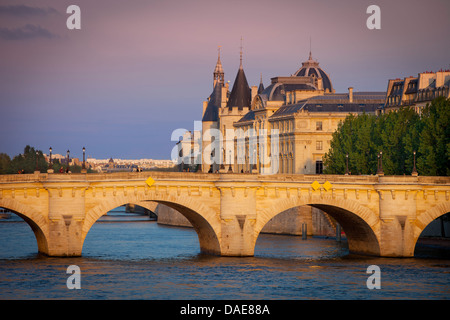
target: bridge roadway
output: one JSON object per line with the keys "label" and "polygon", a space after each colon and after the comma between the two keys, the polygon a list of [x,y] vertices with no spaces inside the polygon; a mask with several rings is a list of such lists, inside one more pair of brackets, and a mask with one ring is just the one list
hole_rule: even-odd
{"label": "bridge roadway", "polygon": [[[100,174],[33,174],[0,176],[0,206],[11,210],[23,218],[31,227],[36,236],[39,252],[52,256],[81,256],[83,243],[92,225],[109,210],[128,203],[132,203],[145,207],[150,205],[149,201],[162,203],[179,211],[190,221],[198,235],[201,252],[225,256],[252,256],[257,238],[264,225],[277,214],[292,207],[308,205],[321,209],[333,217],[343,228],[347,236],[350,251],[354,253],[391,257],[413,257],[416,242],[420,234],[431,221],[450,211],[450,177],[309,175],[208,174],[204,173],[152,172]],[[146,182],[150,176],[155,181],[151,186]]]}

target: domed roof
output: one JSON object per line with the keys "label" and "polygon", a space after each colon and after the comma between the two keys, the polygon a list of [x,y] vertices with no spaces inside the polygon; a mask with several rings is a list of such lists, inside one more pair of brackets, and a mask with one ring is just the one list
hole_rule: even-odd
{"label": "domed roof", "polygon": [[324,90],[329,90],[329,92],[333,92],[333,89],[330,78],[327,73],[326,74],[320,66],[319,68],[319,63],[315,60],[313,60],[312,56],[310,51],[309,59],[306,61],[302,63],[302,67],[293,75],[295,76],[308,77],[317,77],[322,78],[323,86]]}

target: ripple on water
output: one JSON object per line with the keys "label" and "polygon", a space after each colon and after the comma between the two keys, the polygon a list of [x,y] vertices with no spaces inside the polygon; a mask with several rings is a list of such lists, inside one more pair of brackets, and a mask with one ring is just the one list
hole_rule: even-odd
{"label": "ripple on water", "polygon": [[[84,243],[82,258],[52,258],[38,255],[36,241],[30,228],[24,223],[0,223],[0,240],[3,245],[0,249],[0,299],[214,299],[379,299],[448,299],[450,290],[450,260],[423,258],[404,259],[367,257],[349,254],[346,242],[337,242],[332,239],[310,237],[306,241],[294,236],[260,235],[255,250],[255,256],[243,258],[210,256],[200,254],[198,238],[194,230],[186,228],[167,228],[151,222],[95,223]],[[81,268],[82,290],[67,290],[67,265],[76,264]],[[368,290],[366,286],[368,265],[377,264],[381,270],[381,290]]]}

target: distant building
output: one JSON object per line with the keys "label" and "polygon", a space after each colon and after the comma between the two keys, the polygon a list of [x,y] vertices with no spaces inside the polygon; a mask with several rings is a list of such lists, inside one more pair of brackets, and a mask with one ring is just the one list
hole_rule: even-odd
{"label": "distant building", "polygon": [[[241,50],[241,62],[231,92],[229,92],[228,83],[223,83],[224,73],[220,58],[220,52],[213,76],[214,89],[208,100],[203,103],[202,127],[203,131],[202,151],[217,138],[205,133],[210,129],[219,129],[224,142],[209,155],[203,152],[202,172],[214,172],[218,170],[222,172],[268,172],[269,167],[276,168],[278,173],[320,174],[323,170],[322,158],[329,149],[333,132],[337,129],[339,122],[344,120],[347,115],[365,113],[374,114],[381,113],[386,97],[386,92],[353,92],[353,87],[346,93],[335,93],[330,77],[319,65],[318,61],[314,60],[310,52],[309,57],[293,75],[286,77],[273,77],[270,85],[265,89],[262,82],[257,86],[249,87],[243,67]],[[238,136],[253,131],[257,136],[261,133],[268,132],[267,142],[259,141],[253,144],[250,135]],[[275,136],[270,136],[271,130],[278,130],[278,145],[275,149]],[[227,136],[227,129],[235,129],[233,136]],[[212,165],[206,164],[205,158],[210,156]],[[234,145],[234,149],[226,149],[227,143]],[[220,158],[214,157],[216,152],[220,152]],[[213,158],[220,161],[214,163]],[[266,159],[261,159],[262,154]]]}
{"label": "distant building", "polygon": [[197,171],[201,162],[200,157],[201,159],[201,133],[197,131],[192,132],[190,131],[186,131],[183,136],[181,140],[177,142],[178,150],[179,164],[178,162],[179,171]]}
{"label": "distant building", "polygon": [[115,168],[116,166],[116,165],[112,157],[109,159],[107,166],[106,164],[106,167],[111,168]]}
{"label": "distant building", "polygon": [[405,106],[410,106],[415,108],[416,112],[420,113],[423,107],[424,107],[434,99],[440,96],[447,98],[450,98],[450,70],[441,71],[435,72],[427,72],[419,73],[417,77],[407,77],[403,79],[396,78],[398,79],[389,80],[387,90],[384,112],[393,111]]}

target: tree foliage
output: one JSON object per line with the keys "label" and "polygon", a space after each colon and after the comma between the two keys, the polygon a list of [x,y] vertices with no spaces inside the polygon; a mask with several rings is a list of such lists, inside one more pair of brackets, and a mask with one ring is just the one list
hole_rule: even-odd
{"label": "tree foliage", "polygon": [[384,173],[388,175],[396,175],[411,174],[414,164],[414,151],[416,151],[416,168],[420,175],[450,175],[450,100],[441,97],[434,100],[424,108],[421,116],[408,106],[396,111],[377,116],[364,114],[358,116],[350,115],[344,121],[340,123],[337,130],[333,134],[329,151],[324,158],[325,173],[342,174],[346,173],[346,155],[348,155],[348,169],[351,174],[376,174],[379,162],[378,157],[382,150],[382,165]]}
{"label": "tree foliage", "polygon": [[41,172],[47,172],[48,164],[41,150],[37,150],[27,145],[24,149],[24,153],[16,156],[12,159],[7,170],[2,173],[32,173],[37,170]]}
{"label": "tree foliage", "polygon": [[6,154],[4,153],[0,153],[0,174],[8,173],[11,161],[10,157]]}
{"label": "tree foliage", "polygon": [[[12,160],[6,153],[0,153],[0,174],[34,173],[36,169],[42,173],[46,173],[49,165],[42,151],[28,145],[24,149],[23,154],[16,155]],[[52,159],[53,169],[55,173],[66,172],[67,168],[67,164],[61,164],[58,159]],[[74,164],[69,167],[69,171],[72,173],[80,173],[83,168],[79,165]],[[95,172],[91,168],[86,171],[89,173]],[[37,165],[35,164],[37,159]]]}

